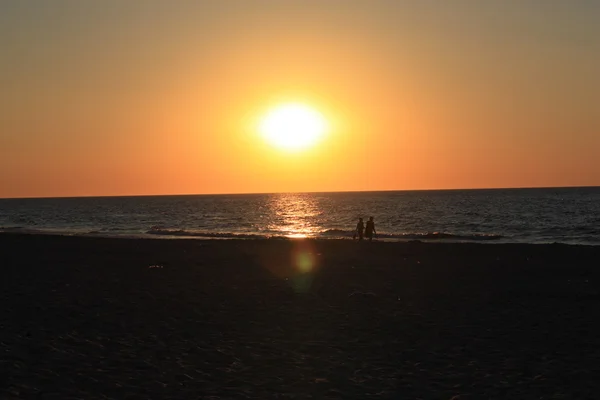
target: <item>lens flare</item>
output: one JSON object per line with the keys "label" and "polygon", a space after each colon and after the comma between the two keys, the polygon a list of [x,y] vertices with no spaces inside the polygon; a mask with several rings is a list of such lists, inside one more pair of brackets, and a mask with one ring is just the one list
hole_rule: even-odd
{"label": "lens flare", "polygon": [[314,264],[314,257],[312,253],[306,252],[299,252],[296,256],[296,262],[295,260],[296,268],[301,272],[309,272],[313,270]]}
{"label": "lens flare", "polygon": [[291,261],[294,272],[289,281],[293,289],[297,293],[308,293],[311,289],[318,263],[316,250],[314,247],[314,241],[307,239],[299,239],[294,241],[291,257]]}

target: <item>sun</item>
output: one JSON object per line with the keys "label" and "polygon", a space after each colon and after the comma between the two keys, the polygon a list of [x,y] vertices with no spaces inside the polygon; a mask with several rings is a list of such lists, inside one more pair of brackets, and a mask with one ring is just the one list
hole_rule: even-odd
{"label": "sun", "polygon": [[278,148],[286,150],[295,151],[305,149],[315,144],[320,140],[327,130],[327,122],[323,115],[314,109],[303,104],[294,104],[281,105],[269,111],[260,122],[259,127],[260,132],[268,143]]}

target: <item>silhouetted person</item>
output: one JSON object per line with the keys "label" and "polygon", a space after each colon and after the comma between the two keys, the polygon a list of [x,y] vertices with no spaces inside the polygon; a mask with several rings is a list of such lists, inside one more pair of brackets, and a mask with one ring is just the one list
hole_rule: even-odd
{"label": "silhouetted person", "polygon": [[370,217],[366,224],[366,237],[370,240],[368,241],[372,241],[373,237],[373,234],[376,234],[375,225],[373,219],[373,217]]}
{"label": "silhouetted person", "polygon": [[364,227],[363,218],[359,218],[359,220],[356,227],[356,232],[354,236],[356,238],[357,234],[358,236],[358,240],[361,241],[363,240],[364,231]]}

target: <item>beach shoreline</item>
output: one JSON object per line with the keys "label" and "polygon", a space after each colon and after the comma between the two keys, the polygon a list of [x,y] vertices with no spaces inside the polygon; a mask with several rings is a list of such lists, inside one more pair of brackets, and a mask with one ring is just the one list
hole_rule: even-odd
{"label": "beach shoreline", "polygon": [[0,397],[5,398],[260,398],[453,398],[594,398],[600,390],[600,339],[598,335],[600,308],[600,246],[469,243],[383,242],[362,243],[336,239],[251,240],[123,239],[2,233],[0,239],[2,307],[0,313]]}

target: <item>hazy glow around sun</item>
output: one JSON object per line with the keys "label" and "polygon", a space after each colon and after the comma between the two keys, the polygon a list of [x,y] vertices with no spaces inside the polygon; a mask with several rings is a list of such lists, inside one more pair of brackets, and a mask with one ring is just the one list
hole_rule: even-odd
{"label": "hazy glow around sun", "polygon": [[314,109],[305,105],[296,103],[280,105],[269,111],[260,122],[259,130],[267,142],[276,147],[288,150],[301,150],[313,145],[323,136],[327,129],[327,123],[323,115]]}

